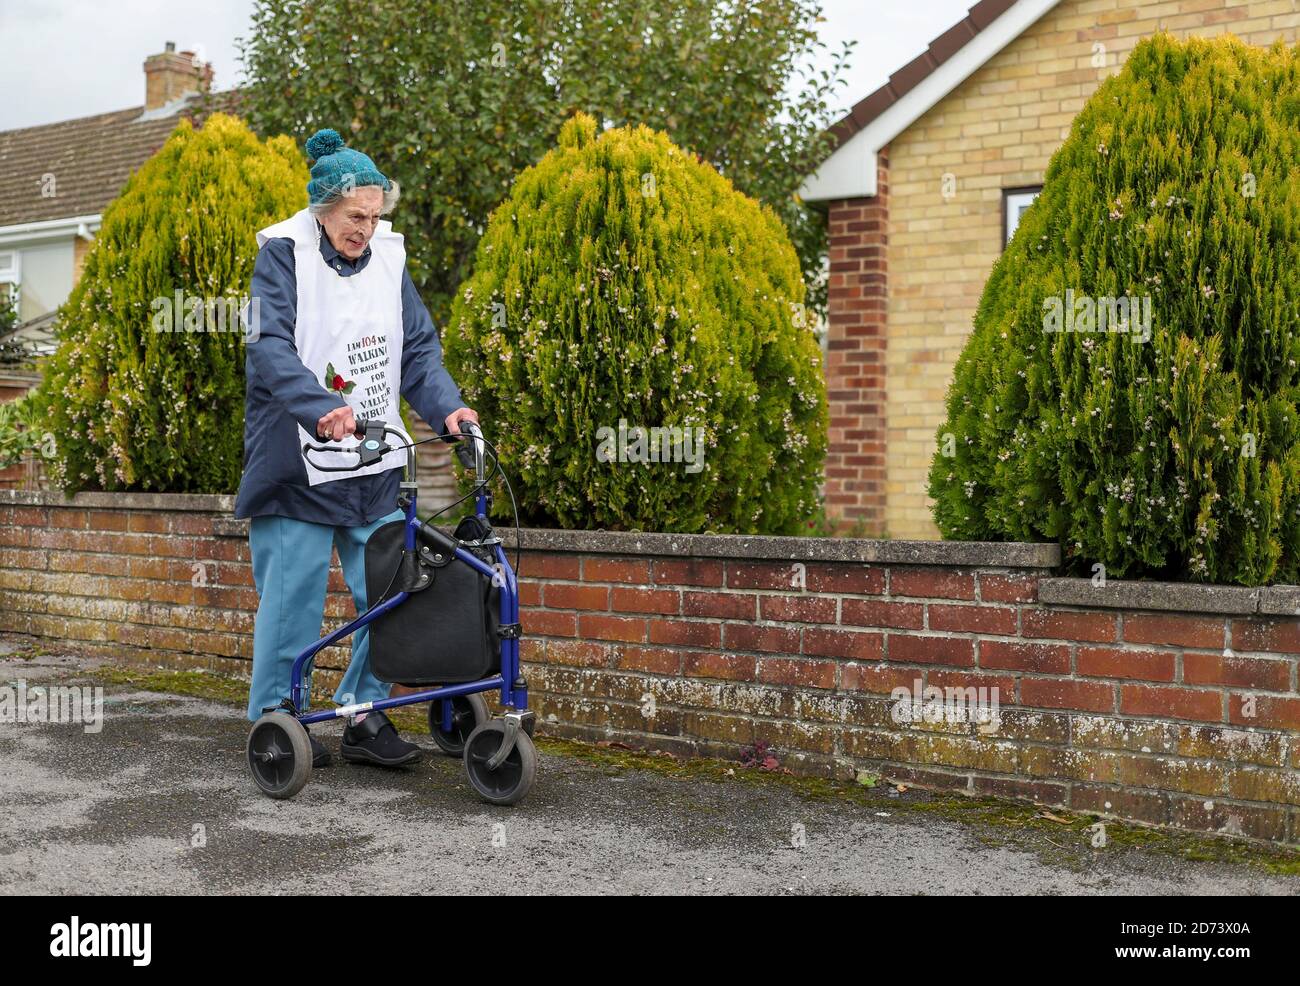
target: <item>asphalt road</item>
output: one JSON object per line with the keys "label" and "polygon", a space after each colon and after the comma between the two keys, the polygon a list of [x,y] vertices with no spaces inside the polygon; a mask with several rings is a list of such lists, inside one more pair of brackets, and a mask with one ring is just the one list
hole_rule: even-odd
{"label": "asphalt road", "polygon": [[[915,791],[866,806],[844,799],[810,798],[786,785],[729,778],[674,777],[653,769],[617,768],[594,757],[541,754],[536,785],[527,800],[513,808],[495,808],[476,799],[458,761],[439,756],[427,736],[417,738],[430,753],[416,766],[393,772],[345,764],[336,756],[291,802],[272,801],[254,789],[243,758],[248,725],[238,708],[222,702],[107,685],[102,731],[90,733],[78,724],[0,722],[0,894],[306,893],[741,894],[1297,894],[1300,878],[1273,875],[1249,862],[1196,862],[1174,852],[1124,846],[1093,850],[1078,831],[1008,834],[1002,827],[954,821],[923,809],[930,795]],[[0,655],[0,687],[95,681],[96,660],[61,655],[22,659]],[[338,725],[314,729],[336,749]]]}

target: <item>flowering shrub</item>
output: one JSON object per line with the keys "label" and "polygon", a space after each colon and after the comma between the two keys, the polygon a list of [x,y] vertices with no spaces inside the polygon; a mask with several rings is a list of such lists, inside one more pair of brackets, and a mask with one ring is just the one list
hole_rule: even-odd
{"label": "flowering shrub", "polygon": [[21,462],[24,458],[40,449],[46,442],[46,436],[43,430],[44,424],[30,393],[16,400],[0,403],[0,469]]}
{"label": "flowering shrub", "polygon": [[458,289],[446,338],[446,360],[469,405],[479,411],[513,478],[525,522],[579,528],[796,533],[816,509],[816,488],[826,447],[827,413],[819,347],[804,307],[804,288],[797,257],[776,214],[738,192],[714,170],[646,127],[611,129],[598,135],[594,119],[580,113],[564,124],[557,148],[519,175],[509,196],[493,215],[477,250],[473,275]]}
{"label": "flowering shrub", "polygon": [[199,131],[184,119],[159,151],[132,176],[117,199],[105,209],[101,230],[86,258],[83,275],[59,315],[59,350],[48,361],[38,397],[57,442],[54,481],[72,493],[85,488],[182,492],[232,492],[241,473],[244,384],[243,330],[237,318],[224,319],[247,292],[257,251],[255,231],[305,206],[307,171],[300,151],[287,136],[260,142],[239,119],[214,113]]}
{"label": "flowering shrub", "polygon": [[1300,186],[1292,178],[1300,152],[1300,52],[1279,45],[1265,51],[1228,38],[1180,42],[1162,34],[1137,45],[1121,73],[1103,83],[1078,116],[1046,172],[1044,188],[991,273],[976,314],[974,330],[958,360],[930,476],[936,522],[946,538],[1059,540],[1070,563],[1085,572],[1100,563],[1107,573],[1249,584],[1296,579],[1300,562]]}

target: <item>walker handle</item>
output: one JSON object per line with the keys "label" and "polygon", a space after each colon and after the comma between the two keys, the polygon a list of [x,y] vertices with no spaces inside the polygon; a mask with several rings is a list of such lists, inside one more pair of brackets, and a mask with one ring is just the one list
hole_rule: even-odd
{"label": "walker handle", "polygon": [[[354,417],[354,429],[353,436],[360,439],[364,437],[367,427],[372,424],[371,420],[363,417]],[[317,430],[316,436],[319,441],[332,441],[329,435],[322,436]]]}
{"label": "walker handle", "polygon": [[[302,450],[303,457],[313,468],[323,472],[350,472],[363,468],[381,460],[386,453],[393,449],[384,441],[386,426],[383,421],[364,418],[355,418],[355,437],[361,440],[361,444],[355,448],[347,449],[333,445],[317,445],[309,443],[304,444]],[[325,466],[312,461],[309,455],[309,451],[344,452],[357,455],[358,461],[353,464],[341,466]]]}
{"label": "walker handle", "polygon": [[459,435],[456,441],[457,445],[454,451],[464,467],[475,470],[476,484],[482,485],[486,480],[485,448],[482,441],[482,432],[477,423],[467,419],[462,419],[456,423]]}

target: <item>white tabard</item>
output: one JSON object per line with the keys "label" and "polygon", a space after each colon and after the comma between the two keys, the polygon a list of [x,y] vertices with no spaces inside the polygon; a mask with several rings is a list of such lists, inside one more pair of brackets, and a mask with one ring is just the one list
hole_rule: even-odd
{"label": "white tabard", "polygon": [[[380,221],[370,242],[371,256],[363,269],[344,278],[329,268],[320,253],[320,231],[316,219],[305,209],[286,220],[256,233],[259,249],[268,239],[286,237],[294,241],[297,300],[295,343],[299,358],[325,389],[338,394],[360,417],[382,420],[400,431],[400,377],[403,334],[401,293],[405,263],[403,235],[392,232],[390,221]],[[346,478],[374,474],[406,465],[406,452],[395,450],[368,467],[348,472],[323,472],[305,463],[310,486]],[[340,453],[313,453],[312,458],[324,465],[352,464],[357,457]],[[354,449],[360,441],[349,435],[339,445]],[[299,426],[302,442],[321,440]]]}

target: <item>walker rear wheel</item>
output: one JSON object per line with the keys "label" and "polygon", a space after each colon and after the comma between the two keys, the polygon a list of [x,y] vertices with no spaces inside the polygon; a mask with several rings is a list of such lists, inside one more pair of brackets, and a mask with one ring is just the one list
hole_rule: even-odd
{"label": "walker rear wheel", "polygon": [[247,758],[254,781],[264,794],[277,799],[290,799],[301,790],[310,777],[312,766],[312,752],[307,730],[296,718],[284,712],[276,711],[264,715],[255,722],[250,732],[247,744]]}
{"label": "walker rear wheel", "polygon": [[[463,757],[466,741],[476,727],[489,720],[490,716],[486,703],[480,694],[475,693],[462,696],[455,696],[449,700],[440,699],[430,702],[428,712],[430,732],[435,742],[446,755],[452,757]],[[451,702],[452,727],[451,732],[443,731],[443,704],[446,700]]]}
{"label": "walker rear wheel", "polygon": [[501,747],[506,735],[506,726],[502,719],[494,719],[483,723],[473,730],[466,742],[464,756],[468,776],[472,786],[485,801],[500,805],[513,805],[523,799],[531,788],[535,777],[537,757],[533,740],[523,728],[519,729],[516,734],[514,747],[503,762],[494,770],[489,769],[488,763]]}

